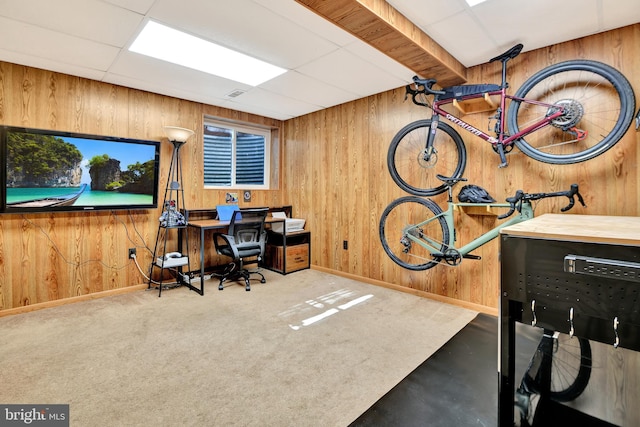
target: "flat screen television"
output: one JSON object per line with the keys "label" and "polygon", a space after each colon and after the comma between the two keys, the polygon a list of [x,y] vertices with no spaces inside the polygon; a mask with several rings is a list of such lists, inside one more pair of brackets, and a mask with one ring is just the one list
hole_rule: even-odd
{"label": "flat screen television", "polygon": [[157,207],[158,199],[160,141],[152,141],[6,126],[1,126],[0,131],[0,152],[2,168],[0,172],[0,212],[7,213],[141,209],[152,209]]}

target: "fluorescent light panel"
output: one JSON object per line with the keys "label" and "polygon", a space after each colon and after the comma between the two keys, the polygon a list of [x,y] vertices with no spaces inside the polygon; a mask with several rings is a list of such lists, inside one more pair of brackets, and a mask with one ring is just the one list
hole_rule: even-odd
{"label": "fluorescent light panel", "polygon": [[466,0],[467,4],[471,7],[475,6],[476,5],[484,2],[487,0]]}
{"label": "fluorescent light panel", "polygon": [[221,46],[149,20],[129,49],[130,51],[197,70],[252,86],[256,86],[286,72],[287,70]]}

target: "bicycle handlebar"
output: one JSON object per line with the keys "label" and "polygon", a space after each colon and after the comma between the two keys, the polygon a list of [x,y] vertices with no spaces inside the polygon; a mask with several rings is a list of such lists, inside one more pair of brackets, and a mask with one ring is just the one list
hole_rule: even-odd
{"label": "bicycle handlebar", "polygon": [[443,95],[447,92],[444,91],[432,89],[432,86],[436,83],[436,79],[421,79],[417,76],[413,76],[414,84],[416,88],[414,89],[409,85],[406,86],[405,101],[409,95],[411,95],[413,103],[420,106],[431,107],[428,103],[416,100],[419,94]]}
{"label": "bicycle handlebar", "polygon": [[572,184],[569,190],[550,193],[525,193],[521,190],[517,190],[514,196],[506,198],[506,201],[510,204],[510,208],[507,213],[498,216],[498,219],[503,219],[512,215],[516,210],[521,211],[522,202],[525,201],[537,200],[545,198],[564,196],[569,199],[569,204],[566,206],[560,209],[563,213],[574,207],[576,196],[583,207],[587,207],[582,196],[579,192],[578,184]]}

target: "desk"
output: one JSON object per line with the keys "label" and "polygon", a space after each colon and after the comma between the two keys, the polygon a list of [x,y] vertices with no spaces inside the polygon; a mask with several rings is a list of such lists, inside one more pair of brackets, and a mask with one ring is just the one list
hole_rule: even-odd
{"label": "desk", "polygon": [[[183,213],[187,222],[187,229],[192,228],[199,231],[200,239],[200,290],[190,285],[189,287],[202,295],[204,294],[205,261],[205,232],[208,230],[222,230],[228,227],[230,221],[221,221],[214,218],[217,216],[216,209],[199,209],[197,210],[184,210]],[[286,219],[267,217],[264,223],[268,224],[280,222],[284,223]],[[290,214],[291,206],[286,207],[274,208],[269,208],[269,212],[278,211],[284,211]],[[178,245],[178,251],[182,251],[182,230],[179,230]]]}
{"label": "desk", "polygon": [[[638,283],[640,279],[640,218],[561,214],[547,214],[501,230],[501,276],[499,374],[499,407],[498,426],[513,426],[515,378],[515,322],[526,323],[567,334],[572,329],[576,336],[640,352],[640,317]],[[605,421],[593,419],[591,424],[579,421],[585,415],[573,410],[567,415],[573,421],[560,425],[611,425]],[[637,411],[636,407],[629,407],[628,411]],[[557,425],[546,421],[545,426]]]}

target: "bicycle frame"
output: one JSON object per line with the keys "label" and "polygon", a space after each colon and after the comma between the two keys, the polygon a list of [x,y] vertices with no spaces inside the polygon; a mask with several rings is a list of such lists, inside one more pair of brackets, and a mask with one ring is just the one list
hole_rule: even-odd
{"label": "bicycle frame", "polygon": [[[497,118],[497,138],[486,133],[478,129],[467,122],[451,114],[443,109],[442,106],[452,104],[455,99],[461,102],[473,99],[483,98],[485,93],[474,94],[464,96],[459,99],[455,98],[435,101],[432,104],[432,121],[437,124],[439,115],[465,130],[495,146],[499,144],[505,146],[512,145],[514,141],[547,126],[558,117],[564,115],[564,110],[560,107],[545,103],[512,96],[506,93],[506,84],[503,83],[501,89],[496,91],[486,92],[487,96],[500,96],[500,105]],[[535,105],[545,106],[549,109],[553,107],[556,111],[513,135],[506,136],[505,131],[505,121],[506,103],[507,99]],[[431,141],[428,141],[428,146],[431,147]]]}
{"label": "bicycle frame", "polygon": [[458,203],[449,201],[447,209],[438,215],[430,218],[417,224],[412,225],[403,230],[403,234],[414,243],[426,248],[434,257],[445,255],[441,252],[442,242],[433,241],[420,233],[414,233],[410,232],[411,229],[420,229],[420,227],[443,218],[447,225],[450,237],[450,241],[446,250],[452,249],[458,252],[460,256],[464,256],[497,237],[501,229],[507,226],[526,221],[533,218],[534,214],[532,204],[528,201],[523,201],[520,211],[515,213],[511,218],[476,238],[460,248],[456,247],[455,242],[456,238],[455,231],[454,213],[457,208],[467,206],[495,208],[509,208],[511,204],[505,203]]}

